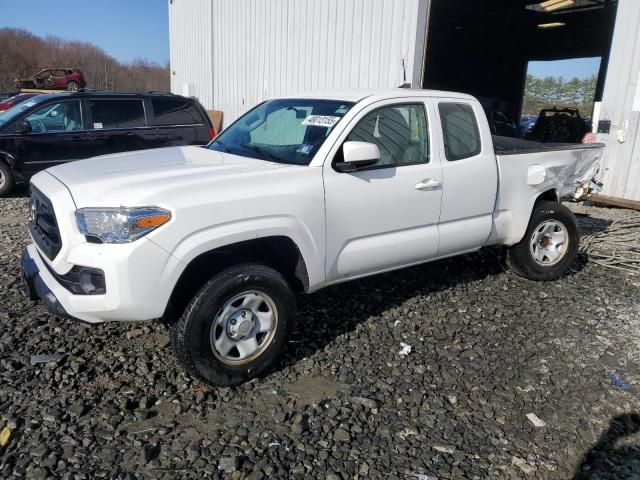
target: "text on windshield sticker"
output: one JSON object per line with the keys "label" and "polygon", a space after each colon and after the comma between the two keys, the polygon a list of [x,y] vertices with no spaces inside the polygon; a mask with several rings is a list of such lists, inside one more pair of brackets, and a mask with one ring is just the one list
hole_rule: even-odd
{"label": "text on windshield sticker", "polygon": [[315,115],[311,115],[306,117],[302,124],[303,125],[315,126],[331,128],[337,124],[341,117],[333,116]]}

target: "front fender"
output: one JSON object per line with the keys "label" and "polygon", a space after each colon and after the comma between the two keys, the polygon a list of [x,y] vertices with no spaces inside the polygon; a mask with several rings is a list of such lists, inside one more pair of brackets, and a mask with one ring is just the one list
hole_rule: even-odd
{"label": "front fender", "polygon": [[178,260],[181,266],[177,272],[167,272],[167,279],[172,285],[177,282],[182,272],[192,260],[204,253],[223,247],[254,239],[278,236],[288,237],[298,248],[306,265],[309,281],[309,291],[317,290],[324,282],[324,273],[322,260],[323,246],[318,244],[308,227],[293,216],[275,215],[263,217],[246,219],[212,226],[195,231],[183,237],[172,249],[168,249],[161,241],[150,236],[151,240],[159,244]]}

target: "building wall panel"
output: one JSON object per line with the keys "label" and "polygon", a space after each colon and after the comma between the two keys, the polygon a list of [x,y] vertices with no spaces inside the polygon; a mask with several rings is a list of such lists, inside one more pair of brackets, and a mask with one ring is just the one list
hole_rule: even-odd
{"label": "building wall panel", "polygon": [[[211,30],[207,33],[204,23],[188,27],[202,30],[197,33],[191,29],[190,35],[206,43],[207,37],[223,40],[212,44],[211,76],[208,82],[212,87],[212,102],[204,105],[223,111],[226,125],[260,101],[276,96],[321,89],[352,88],[390,88],[412,80],[419,0],[212,0],[211,5]],[[180,93],[178,78],[171,88]],[[193,0],[173,0],[186,3]],[[204,78],[199,82],[207,83]]]}
{"label": "building wall panel", "polygon": [[634,100],[640,97],[640,26],[640,0],[619,0],[618,9],[611,53],[603,97],[600,120],[611,120],[611,130],[609,134],[598,134],[599,140],[606,143],[605,161],[603,178],[605,195],[627,199],[640,201],[640,102]]}
{"label": "building wall panel", "polygon": [[170,48],[171,92],[178,94],[197,97],[204,106],[210,109],[213,103],[212,64],[212,5],[210,0],[170,0],[168,4],[169,12]]}

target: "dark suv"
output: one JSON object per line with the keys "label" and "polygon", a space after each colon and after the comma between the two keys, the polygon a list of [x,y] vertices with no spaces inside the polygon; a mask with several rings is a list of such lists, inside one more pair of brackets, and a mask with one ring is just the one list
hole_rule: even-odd
{"label": "dark suv", "polygon": [[183,145],[206,145],[215,135],[211,121],[202,106],[195,99],[164,93],[132,94],[110,93],[62,93],[38,95],[0,114],[0,196],[8,194],[16,183],[28,182],[33,175],[53,165],[110,153]]}

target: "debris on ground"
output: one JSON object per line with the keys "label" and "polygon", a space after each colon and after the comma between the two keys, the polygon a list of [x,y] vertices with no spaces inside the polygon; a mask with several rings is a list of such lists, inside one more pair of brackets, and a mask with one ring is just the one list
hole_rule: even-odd
{"label": "debris on ground", "polygon": [[404,357],[411,353],[412,349],[412,348],[410,345],[406,344],[403,342],[400,343],[400,344],[402,348],[398,353],[400,357]]}
{"label": "debris on ground", "polygon": [[588,254],[590,261],[602,266],[631,273],[640,274],[640,212],[629,210],[623,211],[620,216],[604,229],[582,237],[580,247],[580,251]]}
{"label": "debris on ground", "polygon": [[537,428],[541,428],[546,426],[546,423],[537,416],[537,415],[533,413],[529,413],[525,415],[533,425]]}
{"label": "debris on ground", "polygon": [[433,445],[432,447],[433,449],[442,453],[450,454],[451,455],[455,453],[455,447],[446,445]]}
{"label": "debris on ground", "polygon": [[52,365],[59,363],[64,357],[64,354],[60,353],[56,353],[52,354],[43,354],[33,355],[30,357],[30,361],[31,365],[45,364]]}
{"label": "debris on ground", "polygon": [[5,447],[8,443],[10,439],[11,433],[11,429],[7,426],[5,426],[0,432],[0,447]]}
{"label": "debris on ground", "polygon": [[630,385],[625,382],[618,376],[615,373],[611,372],[607,372],[607,375],[610,379],[613,385],[614,385],[623,391],[628,391],[630,387]]}

